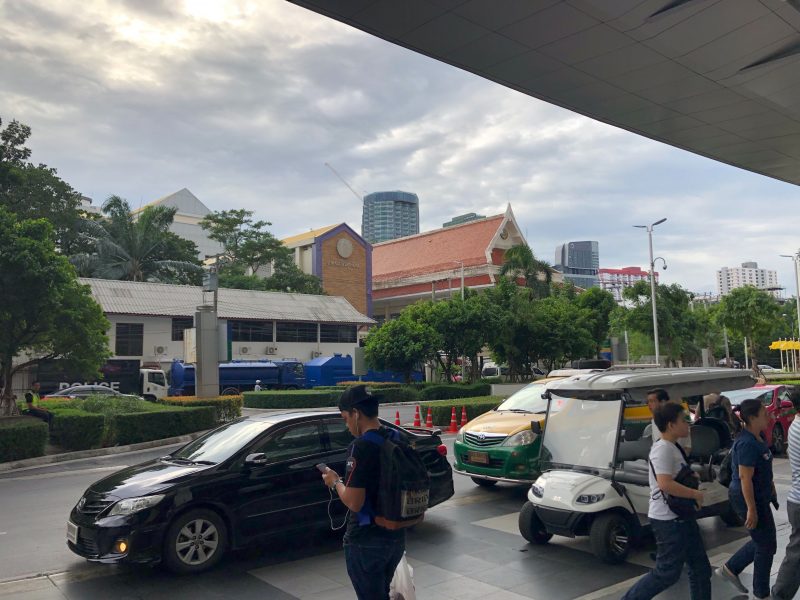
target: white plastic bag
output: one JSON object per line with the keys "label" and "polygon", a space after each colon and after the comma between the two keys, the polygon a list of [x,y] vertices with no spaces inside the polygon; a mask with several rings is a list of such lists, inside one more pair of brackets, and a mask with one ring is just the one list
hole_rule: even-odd
{"label": "white plastic bag", "polygon": [[389,594],[390,600],[416,600],[416,596],[413,578],[413,570],[407,561],[405,551],[403,556],[397,567],[390,585],[390,592]]}

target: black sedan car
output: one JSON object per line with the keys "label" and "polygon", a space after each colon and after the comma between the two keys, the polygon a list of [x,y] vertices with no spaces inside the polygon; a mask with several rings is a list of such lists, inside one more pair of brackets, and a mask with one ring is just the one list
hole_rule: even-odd
{"label": "black sedan car", "polygon": [[[348,444],[353,440],[338,412],[282,412],[241,418],[210,432],[167,456],[124,469],[91,485],[71,512],[66,532],[69,549],[90,561],[149,563],[161,561],[176,573],[196,573],[213,567],[226,551],[249,545],[260,539],[315,527],[329,527],[329,490],[322,483],[316,463],[325,463],[342,475],[344,472]],[[404,429],[385,422],[385,427],[398,428],[420,454],[431,475],[430,507],[449,499],[454,494],[452,471],[438,432],[419,428]],[[330,505],[330,514],[341,524],[347,508],[336,497]]]}
{"label": "black sedan car", "polygon": [[107,386],[99,385],[76,385],[66,388],[48,394],[42,399],[53,398],[85,398],[98,395],[125,398],[139,398],[139,396],[128,394],[124,394]]}

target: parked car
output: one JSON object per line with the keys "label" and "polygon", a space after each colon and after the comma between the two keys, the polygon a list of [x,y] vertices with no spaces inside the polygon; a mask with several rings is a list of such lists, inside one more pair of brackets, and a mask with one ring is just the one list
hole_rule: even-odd
{"label": "parked car", "polygon": [[781,369],[775,367],[771,365],[765,364],[759,364],[758,367],[762,372],[780,372]]}
{"label": "parked car", "polygon": [[767,443],[775,454],[782,454],[786,448],[786,438],[789,426],[794,418],[795,414],[788,387],[784,385],[761,385],[750,388],[722,393],[729,398],[735,411],[742,401],[748,399],[760,399],[770,416],[770,424],[765,432]]}
{"label": "parked car", "polygon": [[140,398],[139,396],[121,393],[107,386],[99,385],[75,385],[46,395],[43,399],[54,398],[85,398],[91,396],[100,395],[130,398]]}
{"label": "parked car", "polygon": [[[286,412],[240,418],[210,432],[170,454],[120,471],[91,485],[71,511],[67,527],[67,544],[71,551],[91,561],[107,563],[149,563],[162,561],[176,573],[198,573],[216,565],[225,552],[277,535],[298,532],[305,536],[313,526],[329,527],[331,517],[338,525],[347,513],[343,504],[323,485],[316,464],[323,462],[344,476],[348,445],[353,439],[338,412]],[[445,501],[454,494],[452,472],[438,431],[419,428],[401,428],[385,422],[385,426],[399,430],[419,452],[431,475],[430,507]]]}

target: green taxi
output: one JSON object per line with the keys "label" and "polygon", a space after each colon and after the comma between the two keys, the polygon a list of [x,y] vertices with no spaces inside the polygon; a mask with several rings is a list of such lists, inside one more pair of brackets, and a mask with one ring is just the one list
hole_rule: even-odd
{"label": "green taxi", "polygon": [[530,484],[539,476],[539,440],[531,428],[531,421],[544,421],[548,403],[542,396],[548,383],[563,378],[559,377],[550,377],[535,381],[515,393],[496,408],[470,421],[459,430],[454,445],[455,462],[454,472],[471,477],[476,484],[483,486],[492,486],[499,482]]}

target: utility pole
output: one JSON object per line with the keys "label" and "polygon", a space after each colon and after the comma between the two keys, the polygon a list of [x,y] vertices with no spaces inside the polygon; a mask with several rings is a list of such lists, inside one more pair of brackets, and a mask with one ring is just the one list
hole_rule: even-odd
{"label": "utility pole", "polygon": [[648,235],[649,245],[650,273],[651,297],[652,314],[654,333],[654,342],[656,363],[660,366],[660,354],[659,343],[658,324],[656,302],[656,291],[653,250],[652,236],[653,228],[658,225],[665,222],[667,218],[663,218],[649,225],[637,225],[633,227],[647,230]]}

